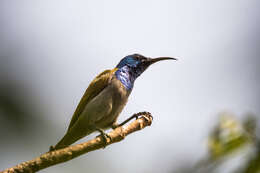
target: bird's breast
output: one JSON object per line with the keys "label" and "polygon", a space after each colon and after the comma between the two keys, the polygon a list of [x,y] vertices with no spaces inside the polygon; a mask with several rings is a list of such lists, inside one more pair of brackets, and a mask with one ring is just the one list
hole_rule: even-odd
{"label": "bird's breast", "polygon": [[111,95],[113,99],[113,113],[116,118],[117,118],[118,114],[119,115],[126,104],[129,96],[131,92],[131,90],[127,90],[123,84],[117,78],[113,78],[111,81],[110,90]]}
{"label": "bird's breast", "polygon": [[131,91],[127,90],[124,86],[116,77],[112,78],[111,82],[107,89],[107,91],[112,99],[112,108],[111,113],[103,118],[100,122],[105,123],[105,124],[100,125],[104,127],[109,127],[115,122],[116,122],[119,115],[122,111],[127,102],[128,98],[129,95]]}
{"label": "bird's breast", "polygon": [[103,128],[103,129],[111,127],[114,122],[116,122],[117,119],[127,102],[128,98],[129,95],[131,91],[127,90],[119,80],[114,77],[111,80],[110,84],[99,94],[91,101],[89,103],[84,110],[82,118],[84,117],[86,123],[89,124],[94,124],[98,127]]}

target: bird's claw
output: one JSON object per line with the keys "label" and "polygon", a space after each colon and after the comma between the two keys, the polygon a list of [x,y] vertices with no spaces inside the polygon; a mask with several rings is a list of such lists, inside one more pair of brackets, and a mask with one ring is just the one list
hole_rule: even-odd
{"label": "bird's claw", "polygon": [[137,119],[141,116],[147,116],[145,115],[151,116],[151,113],[146,111],[144,111],[142,112],[136,113],[132,116],[135,117]]}
{"label": "bird's claw", "polygon": [[108,137],[110,142],[112,141],[112,137],[108,135],[108,134],[103,131],[105,130],[99,129],[95,129],[100,132],[100,135],[96,137],[99,137],[100,136],[103,140],[105,144],[103,148],[105,148],[108,144],[109,142],[107,140]]}
{"label": "bird's claw", "polygon": [[114,129],[120,126],[122,126],[127,123],[134,118],[137,120],[140,116],[151,116],[151,113],[144,111],[142,112],[136,113],[131,116],[120,124],[115,124],[111,127]]}

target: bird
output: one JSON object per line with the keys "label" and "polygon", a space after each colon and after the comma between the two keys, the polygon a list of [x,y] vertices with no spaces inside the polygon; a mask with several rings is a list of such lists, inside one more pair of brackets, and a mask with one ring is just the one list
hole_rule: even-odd
{"label": "bird", "polygon": [[146,57],[140,54],[133,54],[123,57],[114,69],[106,70],[99,74],[90,84],[86,90],[77,107],[72,117],[66,133],[62,139],[54,146],[49,147],[51,151],[64,148],[74,143],[80,139],[96,131],[100,132],[102,137],[109,137],[104,130],[111,128],[115,128],[124,124],[132,118],[120,124],[117,123],[118,116],[126,105],[128,98],[131,93],[133,89],[135,80],[151,65],[157,62],[164,60],[177,60],[176,58],[168,57],[164,57],[152,58]]}

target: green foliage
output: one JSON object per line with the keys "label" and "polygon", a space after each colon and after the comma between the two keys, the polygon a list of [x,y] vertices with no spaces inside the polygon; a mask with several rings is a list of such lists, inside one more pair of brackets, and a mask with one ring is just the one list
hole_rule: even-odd
{"label": "green foliage", "polygon": [[215,127],[208,140],[208,147],[211,159],[215,160],[223,157],[240,149],[246,144],[248,144],[252,142],[251,136],[245,128],[235,117],[231,115],[224,114],[222,115],[221,115],[219,124]]}

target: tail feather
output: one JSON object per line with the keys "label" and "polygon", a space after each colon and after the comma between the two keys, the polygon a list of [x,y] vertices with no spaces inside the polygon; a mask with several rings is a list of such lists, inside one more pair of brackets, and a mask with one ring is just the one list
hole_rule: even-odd
{"label": "tail feather", "polygon": [[54,146],[52,146],[50,147],[50,151],[61,149],[66,147],[72,144],[78,140],[88,135],[94,131],[92,130],[85,131],[84,129],[84,134],[76,134],[76,136],[73,132],[72,134],[73,131],[67,131],[67,132],[63,138]]}

